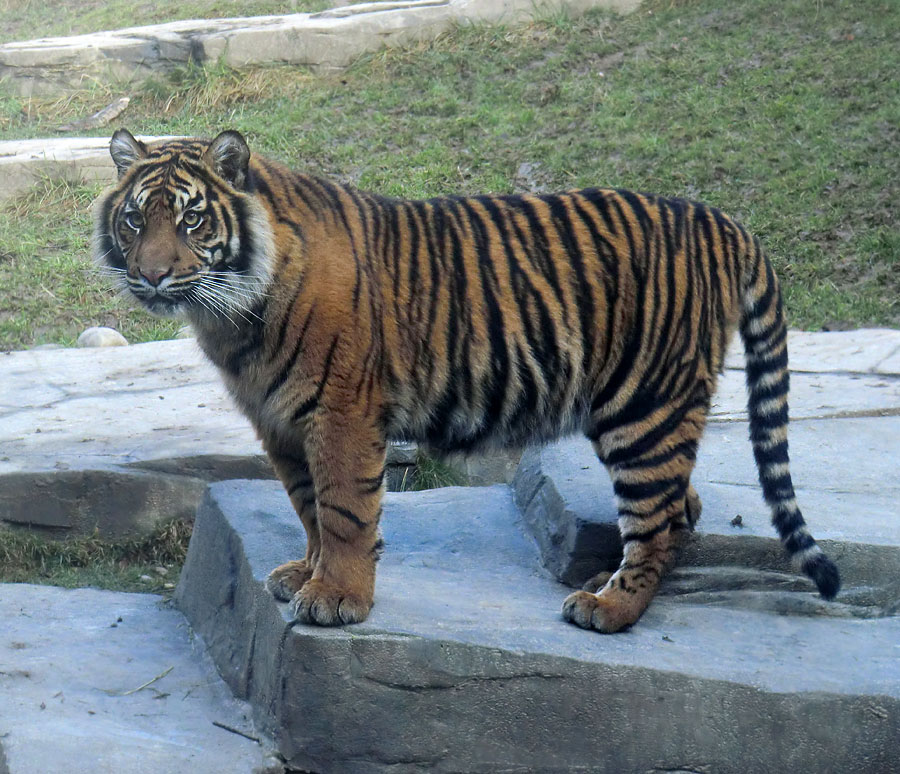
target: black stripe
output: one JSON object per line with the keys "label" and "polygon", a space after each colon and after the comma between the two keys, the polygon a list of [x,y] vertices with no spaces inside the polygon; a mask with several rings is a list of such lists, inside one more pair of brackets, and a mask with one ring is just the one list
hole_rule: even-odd
{"label": "black stripe", "polygon": [[789,390],[789,373],[786,369],[778,378],[777,380],[764,386],[760,386],[759,382],[750,385],[751,394],[750,399],[754,403],[786,395]]}
{"label": "black stripe", "polygon": [[[276,377],[272,381],[267,389],[264,400],[268,400],[285,382],[290,372],[293,368],[302,347],[305,336],[312,319],[313,314],[316,308],[315,303],[310,309],[301,327],[292,351],[290,355],[283,365]],[[291,316],[289,309],[285,322],[282,326],[281,334],[286,330],[287,318]]]}
{"label": "black stripe", "polygon": [[482,428],[479,435],[486,436],[501,417],[506,389],[509,376],[509,361],[503,316],[498,297],[493,288],[499,290],[497,277],[489,257],[490,243],[489,230],[480,213],[467,201],[463,199],[461,203],[469,217],[469,222],[473,229],[479,259],[478,264],[481,276],[482,293],[488,313],[488,334],[490,342],[491,366],[491,376],[486,388],[487,398],[482,414]]}
{"label": "black stripe", "polygon": [[630,532],[622,535],[622,543],[635,542],[639,542],[644,543],[648,542],[661,533],[667,530],[670,526],[670,518],[665,518],[655,527],[643,533],[636,533]]}
{"label": "black stripe", "polygon": [[364,485],[362,492],[364,494],[373,494],[379,491],[383,482],[385,474],[385,470],[383,468],[379,476],[366,478],[364,477],[357,478],[357,483]]}
{"label": "black stripe", "polygon": [[808,549],[815,545],[815,541],[809,533],[802,532],[800,533],[794,533],[789,536],[783,541],[786,549],[791,555]]}
{"label": "black stripe", "polygon": [[669,462],[679,456],[691,461],[696,460],[697,440],[691,440],[683,441],[662,452],[646,457],[636,458],[632,457],[616,462],[617,468],[625,470],[636,470],[657,467]]}
{"label": "black stripe", "polygon": [[755,444],[753,448],[755,459],[759,468],[765,465],[789,463],[788,448],[788,444],[787,440],[783,440],[769,448],[763,448],[760,444]]}
{"label": "black stripe", "polygon": [[303,402],[293,413],[291,417],[291,422],[296,423],[299,419],[313,411],[317,407],[322,395],[331,370],[333,357],[338,341],[338,336],[335,336],[330,347],[324,363],[323,371],[323,375],[315,391],[314,395]]}
{"label": "black stripe", "polygon": [[778,372],[787,369],[788,363],[787,347],[781,349],[777,355],[771,356],[769,352],[765,355],[755,355],[747,360],[745,367],[746,381],[751,388],[764,375],[774,372]]}
{"label": "black stripe", "polygon": [[649,499],[667,493],[671,488],[679,485],[681,479],[673,478],[663,478],[644,482],[630,483],[619,480],[614,480],[614,491],[617,496],[625,500],[637,501]]}
{"label": "black stripe", "polygon": [[788,407],[786,402],[783,405],[773,412],[766,414],[760,414],[755,411],[756,406],[750,405],[750,435],[751,441],[763,441],[769,438],[770,431],[780,428],[788,423]]}
{"label": "black stripe", "polygon": [[287,493],[289,497],[296,493],[300,488],[312,486],[312,482],[311,478],[307,477],[300,479],[291,485],[291,487],[287,489]]}
{"label": "black stripe", "polygon": [[358,518],[351,510],[326,502],[320,502],[320,508],[327,508],[337,513],[353,523],[359,528],[363,529],[368,526],[367,523]]}

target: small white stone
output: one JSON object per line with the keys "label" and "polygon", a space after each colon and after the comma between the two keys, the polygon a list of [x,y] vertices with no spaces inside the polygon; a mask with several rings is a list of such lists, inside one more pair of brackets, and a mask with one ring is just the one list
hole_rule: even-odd
{"label": "small white stone", "polygon": [[91,327],[82,332],[78,338],[77,343],[77,347],[97,347],[124,346],[128,345],[128,341],[117,331],[108,327]]}

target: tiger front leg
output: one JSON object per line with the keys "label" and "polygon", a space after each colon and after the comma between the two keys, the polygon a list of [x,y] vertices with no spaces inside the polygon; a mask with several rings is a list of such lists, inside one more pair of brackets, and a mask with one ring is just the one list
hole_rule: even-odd
{"label": "tiger front leg", "polygon": [[373,602],[376,563],[381,546],[378,524],[380,518],[386,447],[384,439],[368,418],[319,411],[307,436],[307,451],[316,492],[316,508],[319,539],[319,554],[312,576],[292,598],[291,606],[297,620],[322,625],[338,625],[360,622],[366,619]]}
{"label": "tiger front leg", "polygon": [[320,554],[320,543],[316,509],[316,500],[312,477],[302,441],[299,437],[291,446],[291,451],[287,451],[283,445],[271,440],[263,442],[274,470],[285,488],[306,532],[306,550],[304,559],[292,560],[274,569],[266,578],[266,588],[279,601],[290,601],[293,597],[312,576]]}

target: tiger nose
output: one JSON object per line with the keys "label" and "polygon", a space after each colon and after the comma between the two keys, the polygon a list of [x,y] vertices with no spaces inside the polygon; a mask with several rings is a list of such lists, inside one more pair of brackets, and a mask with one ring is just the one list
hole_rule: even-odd
{"label": "tiger nose", "polygon": [[153,286],[158,286],[161,280],[172,273],[172,267],[167,268],[142,268],[139,270],[141,275]]}

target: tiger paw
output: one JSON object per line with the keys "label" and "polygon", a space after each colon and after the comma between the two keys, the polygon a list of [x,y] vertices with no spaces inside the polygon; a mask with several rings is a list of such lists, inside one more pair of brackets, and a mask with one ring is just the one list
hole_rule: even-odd
{"label": "tiger paw", "polygon": [[329,626],[357,623],[365,620],[372,605],[372,600],[336,587],[319,580],[314,579],[307,582],[292,598],[291,607],[295,618],[301,622]]}
{"label": "tiger paw", "polygon": [[586,629],[593,629],[605,633],[615,633],[635,622],[643,610],[636,612],[628,604],[619,604],[616,593],[594,594],[582,589],[569,595],[564,601],[562,611],[564,619]]}
{"label": "tiger paw", "polygon": [[286,602],[292,600],[295,595],[312,576],[314,568],[305,560],[290,561],[274,569],[268,576],[265,582],[266,588],[277,600]]}

